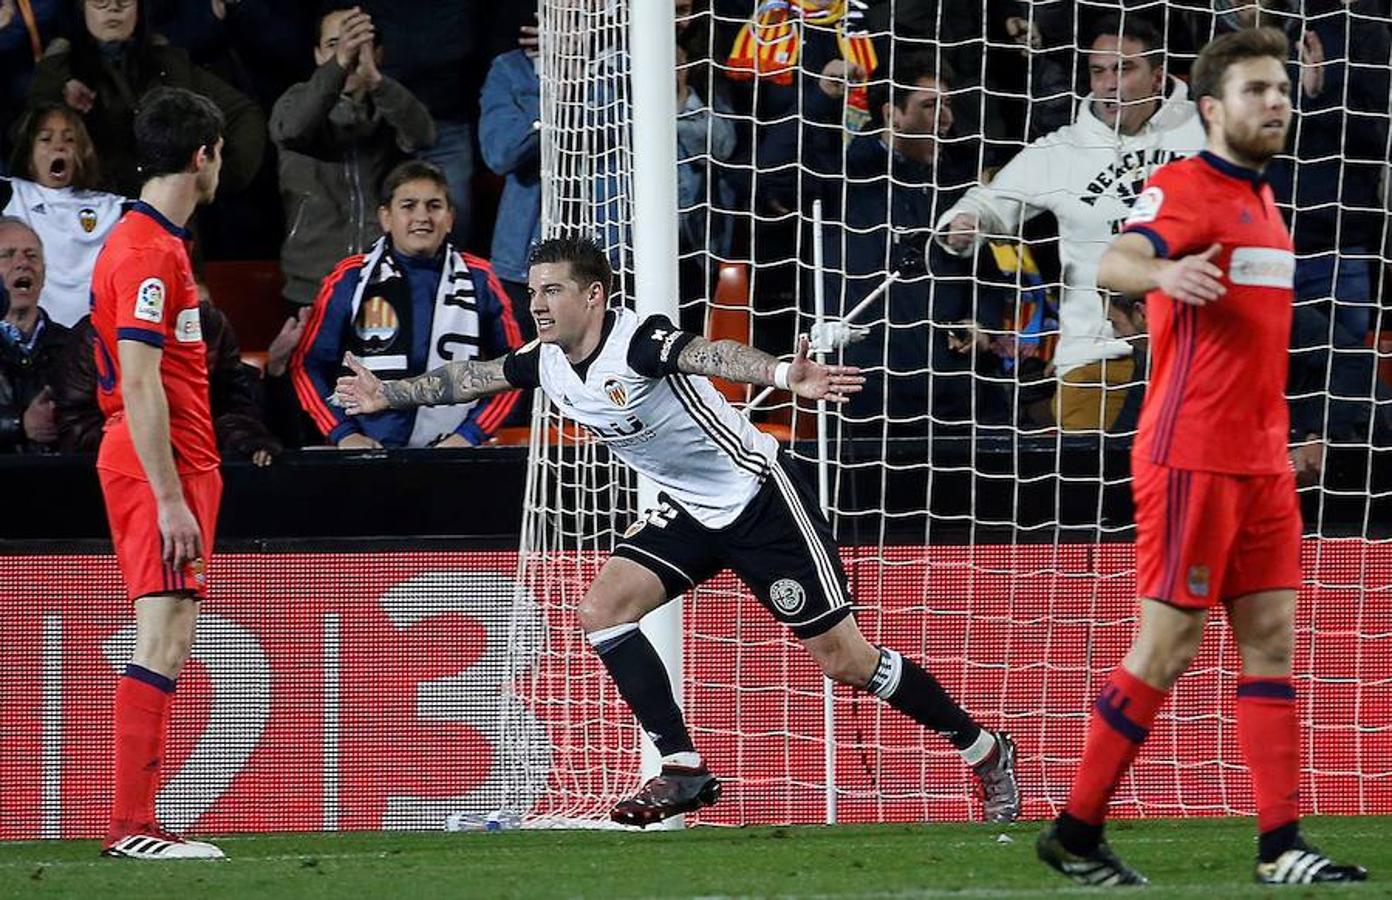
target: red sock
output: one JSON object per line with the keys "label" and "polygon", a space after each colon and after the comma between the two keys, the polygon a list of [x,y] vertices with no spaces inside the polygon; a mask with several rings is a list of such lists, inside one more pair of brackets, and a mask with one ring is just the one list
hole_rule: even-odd
{"label": "red sock", "polygon": [[1095,702],[1087,733],[1083,755],[1076,773],[1065,812],[1089,825],[1102,825],[1110,800],[1121,779],[1133,761],[1168,693],[1147,684],[1118,665]]}
{"label": "red sock", "polygon": [[173,680],[132,664],[117,684],[114,707],[114,789],[108,840],[114,840],[155,821],[154,801],[174,686]]}
{"label": "red sock", "polygon": [[1251,775],[1257,808],[1259,831],[1264,833],[1299,820],[1300,751],[1299,746],[1300,728],[1295,702],[1295,692],[1289,677],[1244,677],[1239,678],[1237,689],[1236,719],[1239,743]]}

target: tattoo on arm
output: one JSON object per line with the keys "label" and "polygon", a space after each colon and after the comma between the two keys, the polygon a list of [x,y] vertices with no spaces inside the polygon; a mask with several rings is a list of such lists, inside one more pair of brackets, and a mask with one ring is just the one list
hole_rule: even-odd
{"label": "tattoo on arm", "polygon": [[422,406],[462,403],[511,389],[512,385],[504,378],[502,358],[482,362],[476,361],[452,362],[416,377],[384,382],[381,390],[390,408],[401,409]]}
{"label": "tattoo on arm", "polygon": [[690,342],[681,352],[678,358],[678,367],[680,371],[691,374],[712,375],[739,382],[763,386],[772,385],[778,360],[771,355],[735,340],[723,340],[711,341],[698,337]]}

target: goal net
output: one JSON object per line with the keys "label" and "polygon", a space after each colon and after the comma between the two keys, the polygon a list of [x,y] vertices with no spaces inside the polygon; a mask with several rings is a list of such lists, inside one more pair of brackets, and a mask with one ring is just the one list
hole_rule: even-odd
{"label": "goal net", "polygon": [[[1129,452],[1146,371],[1144,306],[1099,297],[1089,268],[1156,166],[1200,149],[1203,131],[1178,121],[1188,67],[1209,37],[1247,22],[1239,3],[910,3],[903,0],[676,1],[674,65],[635,69],[628,0],[542,0],[543,230],[593,234],[612,254],[618,302],[633,303],[634,257],[634,84],[668,81],[676,102],[679,314],[683,327],[784,354],[815,323],[820,289],[827,319],[851,315],[865,338],[832,353],[867,369],[867,391],[824,419],[777,392],[748,414],[789,441],[788,453],[827,483],[827,500],[866,635],[920,660],[984,724],[1016,735],[1028,818],[1054,814],[1065,799],[1092,700],[1131,639],[1136,609]],[[1392,390],[1379,310],[1388,297],[1389,21],[1384,3],[1266,3],[1266,17],[1304,49],[1291,62],[1296,120],[1290,147],[1269,173],[1296,234],[1298,295],[1290,392],[1305,530],[1295,669],[1304,725],[1304,807],[1316,813],[1392,813],[1392,512],[1387,449],[1392,438]],[[817,667],[728,572],[686,596],[681,614],[681,688],[696,745],[726,785],[722,803],[690,819],[723,824],[967,819],[979,812],[966,771],[952,748],[860,691],[826,689]],[[640,511],[634,474],[537,398],[504,722],[508,805],[535,822],[601,822],[611,804],[641,784],[641,732],[580,633],[576,609],[608,552]],[[1218,615],[1198,658],[1178,685],[1114,805],[1119,815],[1243,814],[1254,809],[1232,715],[1239,654]],[[977,241],[956,254],[931,237],[950,209],[971,213]],[[1136,57],[1126,36],[1117,55],[1116,13],[1124,35],[1154,35],[1163,53]],[[1064,126],[1072,128],[1061,152],[1026,146]],[[1101,103],[1092,91],[1121,91],[1118,104]],[[729,390],[737,405],[750,405],[752,391]]]}

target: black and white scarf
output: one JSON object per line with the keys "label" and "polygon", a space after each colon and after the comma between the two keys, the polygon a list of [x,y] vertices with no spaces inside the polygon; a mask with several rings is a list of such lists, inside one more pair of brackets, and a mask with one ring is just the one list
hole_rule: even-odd
{"label": "black and white scarf", "polygon": [[[470,360],[479,356],[480,325],[472,277],[463,256],[449,242],[444,246],[445,259],[434,302],[426,372],[450,362]],[[412,307],[407,278],[393,258],[385,235],[375,242],[364,259],[358,284],[351,302],[350,322],[356,323],[364,297],[383,298],[394,308],[398,316],[409,317]],[[471,403],[418,408],[408,447],[429,447],[451,433],[462,423],[475,404]],[[363,356],[364,364],[382,378],[405,376],[410,336],[408,332],[392,348],[400,347],[399,353]]]}

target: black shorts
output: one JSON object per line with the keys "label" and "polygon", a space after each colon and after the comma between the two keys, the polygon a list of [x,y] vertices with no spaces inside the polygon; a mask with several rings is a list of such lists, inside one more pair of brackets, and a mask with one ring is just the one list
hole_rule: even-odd
{"label": "black shorts", "polygon": [[762,487],[739,516],[725,528],[710,529],[699,522],[664,494],[659,494],[659,507],[647,511],[628,531],[612,553],[651,570],[661,580],[669,598],[682,594],[727,568],[733,570],[767,609],[801,639],[820,635],[851,614],[851,596],[832,532],[808,485],[794,467],[775,463]]}

